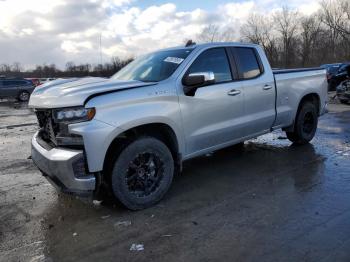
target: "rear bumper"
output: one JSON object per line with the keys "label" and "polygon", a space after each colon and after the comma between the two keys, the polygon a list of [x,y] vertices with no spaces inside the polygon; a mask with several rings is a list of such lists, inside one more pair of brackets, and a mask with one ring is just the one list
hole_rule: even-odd
{"label": "rear bumper", "polygon": [[52,184],[61,191],[67,193],[79,195],[89,195],[95,190],[96,182],[95,176],[87,173],[82,163],[84,163],[84,154],[82,150],[77,150],[62,148],[53,148],[48,150],[40,145],[37,140],[38,132],[32,138],[31,154],[33,162],[48,180]]}

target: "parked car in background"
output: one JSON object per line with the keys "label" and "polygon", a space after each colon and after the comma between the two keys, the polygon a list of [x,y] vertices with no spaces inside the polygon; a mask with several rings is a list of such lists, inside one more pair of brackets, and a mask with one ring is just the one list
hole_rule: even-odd
{"label": "parked car in background", "polygon": [[337,88],[337,96],[340,102],[344,104],[346,104],[350,102],[350,65],[346,67],[347,73],[348,74],[345,80],[338,85]]}
{"label": "parked car in background", "polygon": [[329,79],[328,83],[329,91],[335,91],[337,86],[342,82],[347,79],[350,75],[350,63],[345,63],[340,65],[336,73],[332,74]]}
{"label": "parked car in background", "polygon": [[336,91],[337,95],[338,98],[341,103],[346,104],[350,102],[350,77],[348,77],[348,78],[336,87]]}
{"label": "parked car in background", "polygon": [[24,102],[29,100],[31,94],[35,88],[35,87],[34,83],[30,80],[25,79],[9,78],[0,78],[0,98],[14,98]]}
{"label": "parked car in background", "polygon": [[335,74],[336,74],[339,68],[342,64],[343,63],[335,63],[331,64],[326,64],[319,66],[322,68],[326,69],[326,74],[327,80],[329,83],[330,78]]}
{"label": "parked car in background", "polygon": [[29,107],[35,109],[40,129],[33,137],[31,155],[33,161],[50,182],[65,192],[82,195],[104,190],[103,186],[107,184],[116,198],[127,207],[134,210],[148,207],[158,202],[168,190],[176,172],[181,171],[182,161],[241,142],[281,128],[285,131],[288,139],[296,144],[306,144],[314,137],[317,127],[318,117],[326,112],[327,94],[326,70],[318,68],[283,70],[272,70],[262,47],[250,44],[228,43],[212,43],[165,49],[136,59],[109,79],[93,77],[57,80],[35,90],[30,100]]}

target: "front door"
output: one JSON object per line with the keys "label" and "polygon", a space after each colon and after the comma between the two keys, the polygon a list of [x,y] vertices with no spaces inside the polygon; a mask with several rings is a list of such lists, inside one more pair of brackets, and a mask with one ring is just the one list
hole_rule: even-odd
{"label": "front door", "polygon": [[204,51],[198,56],[190,66],[185,75],[190,73],[209,72],[213,72],[215,77],[215,84],[208,85],[198,88],[193,96],[188,96],[184,94],[179,94],[179,100],[183,122],[183,126],[186,139],[186,151],[187,155],[192,155],[229,142],[241,137],[244,127],[242,118],[243,114],[244,96],[242,87],[240,82],[234,82],[228,58],[227,50],[224,48],[212,48]]}

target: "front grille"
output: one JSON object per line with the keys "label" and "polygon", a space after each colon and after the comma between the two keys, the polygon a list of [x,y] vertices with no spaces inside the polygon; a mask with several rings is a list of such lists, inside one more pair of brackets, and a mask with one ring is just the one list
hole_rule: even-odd
{"label": "front grille", "polygon": [[56,136],[59,130],[57,129],[59,129],[58,125],[54,123],[52,116],[52,111],[50,110],[36,110],[36,113],[38,120],[40,128],[39,135],[41,139],[53,146],[57,146],[57,143]]}

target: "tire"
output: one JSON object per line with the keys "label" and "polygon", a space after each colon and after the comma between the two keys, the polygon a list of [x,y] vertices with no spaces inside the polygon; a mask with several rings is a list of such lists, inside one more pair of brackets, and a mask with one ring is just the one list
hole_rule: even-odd
{"label": "tire", "polygon": [[339,99],[340,103],[344,104],[348,104],[348,100],[340,99],[340,101]]}
{"label": "tire", "polygon": [[18,100],[22,102],[27,102],[29,100],[30,96],[29,92],[25,91],[21,91],[23,92],[20,92],[18,96]]}
{"label": "tire", "polygon": [[174,161],[171,153],[169,149],[164,143],[157,139],[152,137],[142,137],[128,144],[115,161],[113,167],[111,174],[111,187],[114,195],[126,208],[133,210],[138,210],[150,207],[161,200],[168,190],[172,182],[174,174]]}
{"label": "tire", "polygon": [[311,102],[304,102],[301,107],[297,114],[295,121],[294,128],[294,132],[286,132],[287,138],[293,143],[301,145],[306,144],[312,140],[315,134],[317,127],[318,122],[318,118],[317,109],[315,104]]}

